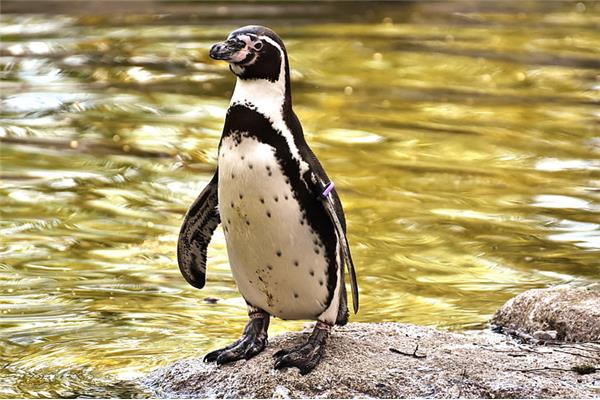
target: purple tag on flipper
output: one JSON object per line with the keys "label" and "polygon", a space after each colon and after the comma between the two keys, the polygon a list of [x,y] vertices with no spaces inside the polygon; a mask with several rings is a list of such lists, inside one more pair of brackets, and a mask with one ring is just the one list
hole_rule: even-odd
{"label": "purple tag on flipper", "polygon": [[327,197],[333,189],[334,188],[334,184],[333,182],[329,182],[326,186],[322,194],[322,197]]}

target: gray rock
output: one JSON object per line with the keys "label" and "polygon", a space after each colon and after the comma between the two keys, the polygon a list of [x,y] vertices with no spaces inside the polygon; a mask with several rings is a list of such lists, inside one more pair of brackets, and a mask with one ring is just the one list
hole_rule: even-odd
{"label": "gray rock", "polygon": [[557,340],[573,342],[583,342],[600,341],[600,284],[596,284],[584,287],[560,286],[544,289],[535,289],[524,292],[506,302],[495,314],[491,323],[510,331],[531,335],[536,339],[545,340]]}
{"label": "gray rock", "polygon": [[[218,367],[203,363],[200,358],[182,360],[153,372],[141,382],[158,397],[261,398],[370,398],[413,398],[417,397],[448,398],[600,398],[600,372],[580,375],[570,369],[582,365],[594,364],[593,372],[600,362],[600,344],[577,345],[577,349],[561,350],[559,346],[521,345],[509,337],[486,330],[458,333],[441,331],[431,328],[395,323],[366,324],[354,323],[334,330],[327,346],[324,358],[314,371],[304,377],[295,369],[273,371],[273,353],[281,348],[287,348],[304,340],[311,331],[289,333],[273,338],[266,351],[252,359]],[[417,355],[426,357],[418,358],[411,356],[418,344]],[[391,347],[408,355],[391,352]]]}

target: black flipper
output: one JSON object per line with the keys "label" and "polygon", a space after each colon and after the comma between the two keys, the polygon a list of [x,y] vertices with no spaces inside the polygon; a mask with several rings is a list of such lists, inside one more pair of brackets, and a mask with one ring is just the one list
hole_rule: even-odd
{"label": "black flipper", "polygon": [[217,194],[218,180],[218,169],[211,180],[192,205],[186,214],[180,232],[177,247],[177,255],[179,267],[182,274],[188,283],[197,288],[203,288],[205,284],[206,272],[207,249],[213,233],[220,222],[220,217],[218,209],[218,198]]}
{"label": "black flipper", "polygon": [[353,306],[354,313],[357,314],[359,307],[359,296],[358,287],[355,269],[351,255],[349,245],[346,237],[345,228],[338,214],[342,207],[336,207],[335,198],[333,191],[325,196],[322,196],[325,206],[325,208],[334,226],[337,240],[340,245],[343,260],[341,267],[342,269],[344,263],[348,269],[350,277]]}

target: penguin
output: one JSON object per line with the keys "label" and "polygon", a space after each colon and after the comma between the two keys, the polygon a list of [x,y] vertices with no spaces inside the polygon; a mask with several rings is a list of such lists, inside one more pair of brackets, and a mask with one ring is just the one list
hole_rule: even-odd
{"label": "penguin", "polygon": [[249,319],[240,339],[230,345],[206,354],[203,361],[221,364],[254,357],[267,346],[267,333],[271,315],[286,320],[315,320],[316,324],[308,340],[290,349],[283,349],[275,353],[274,369],[295,367],[304,375],[313,370],[322,358],[326,341],[333,326],[346,324],[349,317],[345,280],[345,266],[350,278],[354,314],[358,312],[359,298],[357,279],[346,234],[346,223],[341,202],[333,184],[305,140],[302,127],[292,108],[290,69],[286,49],[280,37],[270,29],[262,26],[245,26],[230,33],[226,40],[211,47],[209,57],[228,62],[230,71],[236,76],[236,84],[227,112],[219,145],[217,170],[211,180],[188,210],[180,231],[177,248],[178,264],[183,277],[194,287],[201,288],[205,285],[207,248],[217,226],[222,223],[232,275],[247,306]]}

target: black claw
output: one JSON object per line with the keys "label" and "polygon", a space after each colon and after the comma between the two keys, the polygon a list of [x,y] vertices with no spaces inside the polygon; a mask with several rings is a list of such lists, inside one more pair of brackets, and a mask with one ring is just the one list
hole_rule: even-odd
{"label": "black claw", "polygon": [[204,359],[203,357],[203,362],[205,362],[207,363],[216,361],[217,358],[222,351],[223,350],[216,350],[205,355]]}
{"label": "black claw", "polygon": [[291,350],[282,349],[280,350],[279,350],[275,353],[273,355],[274,358],[280,358],[284,356],[290,352]]}
{"label": "black claw", "polygon": [[321,350],[311,359],[305,364],[299,368],[302,375],[305,375],[312,371],[318,364],[322,358],[323,352],[322,347]]}
{"label": "black claw", "polygon": [[217,357],[216,362],[217,365],[221,365],[241,359],[242,357],[239,351],[233,350],[228,350],[223,352]]}
{"label": "black claw", "polygon": [[281,369],[285,367],[285,365],[283,365],[283,363],[281,359],[278,359],[274,364],[274,369]]}
{"label": "black claw", "polygon": [[317,348],[306,348],[309,347],[313,347],[308,345],[301,350],[290,353],[276,360],[274,367],[276,369],[281,369],[290,367],[294,367],[298,368],[301,374],[305,375],[312,371],[318,364],[322,357],[323,349],[322,345]]}
{"label": "black claw", "polygon": [[259,341],[254,343],[246,350],[244,354],[244,358],[247,360],[253,357],[258,354],[265,348],[267,343],[265,339],[264,341]]}
{"label": "black claw", "polygon": [[289,350],[280,350],[273,355],[276,359],[274,366],[275,369],[280,369],[288,367],[297,367],[302,375],[306,375],[314,369],[321,359],[323,354],[325,341],[329,334],[329,328],[325,329],[317,326],[309,338],[307,342],[300,346]]}
{"label": "black claw", "polygon": [[267,341],[267,332],[269,321],[269,315],[265,313],[260,313],[264,316],[252,318],[247,324],[241,338],[232,344],[221,349],[216,350],[209,353],[203,358],[204,362],[215,362],[219,365],[243,359],[248,359],[260,353],[266,347]]}
{"label": "black claw", "polygon": [[225,347],[211,352],[205,355],[203,359],[204,362],[212,362],[217,361],[220,356],[227,351],[234,348],[240,344],[241,340],[241,339]]}
{"label": "black claw", "polygon": [[[215,360],[217,365],[222,365],[226,363],[227,361],[225,357],[223,357],[223,354],[225,353],[221,353]],[[233,361],[232,359],[231,361]]]}

